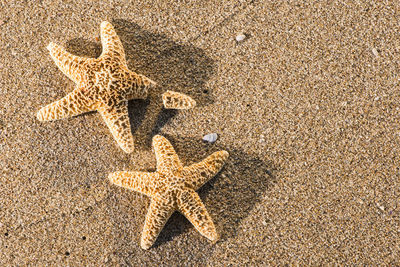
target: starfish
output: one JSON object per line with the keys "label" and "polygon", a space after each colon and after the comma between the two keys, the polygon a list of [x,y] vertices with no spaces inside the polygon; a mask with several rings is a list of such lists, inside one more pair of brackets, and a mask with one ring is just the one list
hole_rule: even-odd
{"label": "starfish", "polygon": [[[112,25],[105,21],[100,24],[101,32],[101,41],[103,49],[102,54],[97,58],[88,58],[75,56],[69,53],[62,47],[54,43],[50,43],[47,48],[50,52],[51,56],[60,70],[69,78],[76,83],[75,89],[63,98],[40,109],[37,114],[38,120],[43,121],[56,120],[73,116],[92,111],[98,111],[106,123],[114,138],[122,149],[127,153],[132,152],[134,148],[133,135],[132,137],[128,112],[128,100],[133,99],[145,99],[148,94],[148,89],[156,85],[154,81],[142,75],[136,73],[128,69],[124,50],[121,42]],[[163,96],[163,102],[166,108],[183,109],[187,109],[195,106],[196,102],[188,96],[177,92],[167,91]]]}
{"label": "starfish", "polygon": [[157,135],[153,137],[153,147],[155,152],[157,163],[157,172],[121,171],[112,173],[108,176],[111,182],[119,186],[133,190],[151,197],[151,203],[146,217],[141,240],[141,247],[148,250],[153,244],[169,218],[173,212],[178,211],[182,213],[195,227],[202,235],[214,242],[219,238],[212,220],[196,191],[219,172],[227,159],[229,155],[227,151],[219,151],[214,153],[198,163],[187,166],[183,166],[171,143],[163,136]]}

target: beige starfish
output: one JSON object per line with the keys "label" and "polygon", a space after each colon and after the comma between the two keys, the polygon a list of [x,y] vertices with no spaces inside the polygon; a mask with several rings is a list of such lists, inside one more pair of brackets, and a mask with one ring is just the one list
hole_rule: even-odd
{"label": "beige starfish", "polygon": [[155,151],[157,163],[157,171],[152,173],[146,172],[129,172],[127,171],[115,172],[109,175],[110,181],[115,184],[144,194],[151,197],[151,203],[146,217],[141,240],[141,246],[144,250],[150,248],[155,241],[167,221],[174,211],[178,210],[189,220],[202,235],[213,241],[219,238],[212,220],[200,198],[196,192],[199,188],[219,172],[227,159],[229,155],[227,151],[219,151],[214,153],[202,161],[198,163],[187,166],[183,166],[170,142],[165,138],[159,135],[153,136],[153,146]]}
{"label": "beige starfish", "polygon": [[162,95],[163,103],[164,107],[168,109],[189,109],[195,106],[196,102],[190,97],[184,94],[168,90]]}
{"label": "beige starfish", "polygon": [[[128,69],[122,44],[112,25],[106,21],[101,23],[101,39],[103,50],[99,58],[92,58],[80,57],[72,55],[56,44],[50,43],[47,48],[56,64],[63,73],[76,83],[76,88],[70,93],[63,98],[40,109],[36,117],[41,121],[55,120],[78,115],[87,112],[97,110],[103,118],[117,142],[124,151],[128,153],[132,152],[134,148],[133,138],[130,127],[130,123],[128,113],[128,100],[133,99],[142,99],[146,98],[150,87],[157,84],[145,76],[136,73]],[[196,101],[185,95],[173,92],[167,103],[166,108],[186,109],[194,106]]]}

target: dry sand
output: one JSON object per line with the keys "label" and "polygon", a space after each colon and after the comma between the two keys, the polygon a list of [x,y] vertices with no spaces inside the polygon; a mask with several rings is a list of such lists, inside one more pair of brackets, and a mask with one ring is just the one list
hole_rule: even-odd
{"label": "dry sand", "polygon": [[[201,1],[180,3],[139,1],[1,1],[0,13],[0,265],[167,265],[290,264],[399,264],[400,242],[400,178],[399,163],[400,138],[399,113],[400,5],[397,0],[384,4],[356,4],[351,1],[321,1],[317,4],[304,4],[302,0],[273,4],[268,1]],[[119,148],[98,114],[92,113],[60,121],[41,123],[35,117],[39,108],[62,97],[74,84],[53,64],[46,47],[51,40],[63,45],[72,53],[94,57],[100,55],[99,26],[102,20],[113,22],[125,48],[130,68],[151,78],[161,84],[146,101],[131,101],[130,108],[136,151],[128,156]],[[108,184],[107,173],[117,170],[155,170],[155,158],[151,148],[151,136],[159,133],[168,137],[185,163],[192,163],[219,149],[227,149],[231,155],[229,162],[218,176],[198,192],[220,231],[221,239],[217,244],[208,243],[180,213],[172,216],[152,249],[145,251],[138,245],[149,201],[148,197]],[[160,93],[169,89],[194,96],[199,104],[195,109],[187,111],[166,111],[161,108]],[[201,139],[203,134],[218,132],[219,138],[215,144],[204,144]],[[246,39],[237,44],[235,37],[243,31]]]}

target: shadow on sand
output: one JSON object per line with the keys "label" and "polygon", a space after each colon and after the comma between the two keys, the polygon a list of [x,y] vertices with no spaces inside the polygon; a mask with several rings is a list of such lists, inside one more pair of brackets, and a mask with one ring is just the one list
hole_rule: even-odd
{"label": "shadow on sand", "polygon": [[[273,173],[276,169],[272,162],[265,162],[257,158],[238,150],[230,150],[225,148],[188,138],[178,138],[166,136],[174,146],[184,165],[188,165],[200,161],[217,150],[228,150],[230,157],[220,173],[198,190],[198,192],[218,228],[221,242],[236,235],[238,225],[242,219],[246,218],[249,213],[253,208],[268,188],[272,186],[275,181],[275,177]],[[179,235],[193,227],[189,221],[180,213],[176,212],[171,217],[155,243],[155,247],[171,240],[176,236]]]}

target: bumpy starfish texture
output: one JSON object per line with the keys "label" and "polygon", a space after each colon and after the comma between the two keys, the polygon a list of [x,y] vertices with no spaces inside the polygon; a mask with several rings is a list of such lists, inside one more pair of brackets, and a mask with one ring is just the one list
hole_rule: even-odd
{"label": "bumpy starfish texture", "polygon": [[196,191],[219,172],[227,159],[229,155],[227,151],[218,151],[209,156],[201,162],[187,166],[183,166],[171,143],[165,138],[157,134],[153,139],[153,147],[155,151],[157,163],[157,171],[152,173],[132,171],[134,172],[123,171],[111,173],[109,176],[110,181],[116,185],[136,191],[151,197],[151,203],[146,217],[141,240],[141,247],[148,250],[153,244],[167,221],[174,211],[179,211],[189,220],[202,235],[213,241],[219,238],[212,220]]}
{"label": "bumpy starfish texture", "polygon": [[188,109],[193,108],[196,104],[195,100],[194,100],[190,97],[184,94],[168,90],[162,95],[163,103],[164,107],[167,109]]}
{"label": "bumpy starfish texture", "polygon": [[101,22],[101,39],[103,50],[99,58],[90,58],[74,56],[61,47],[54,43],[50,43],[47,48],[56,64],[63,73],[76,83],[75,89],[63,98],[40,109],[36,117],[41,121],[47,121],[60,119],[78,115],[87,112],[96,110],[100,113],[107,125],[116,141],[125,152],[129,153],[133,151],[134,147],[133,137],[131,131],[128,113],[128,100],[133,99],[143,99],[147,97],[149,87],[156,86],[155,82],[144,76],[136,73],[128,69],[124,50],[121,42],[112,25],[108,22]]}

